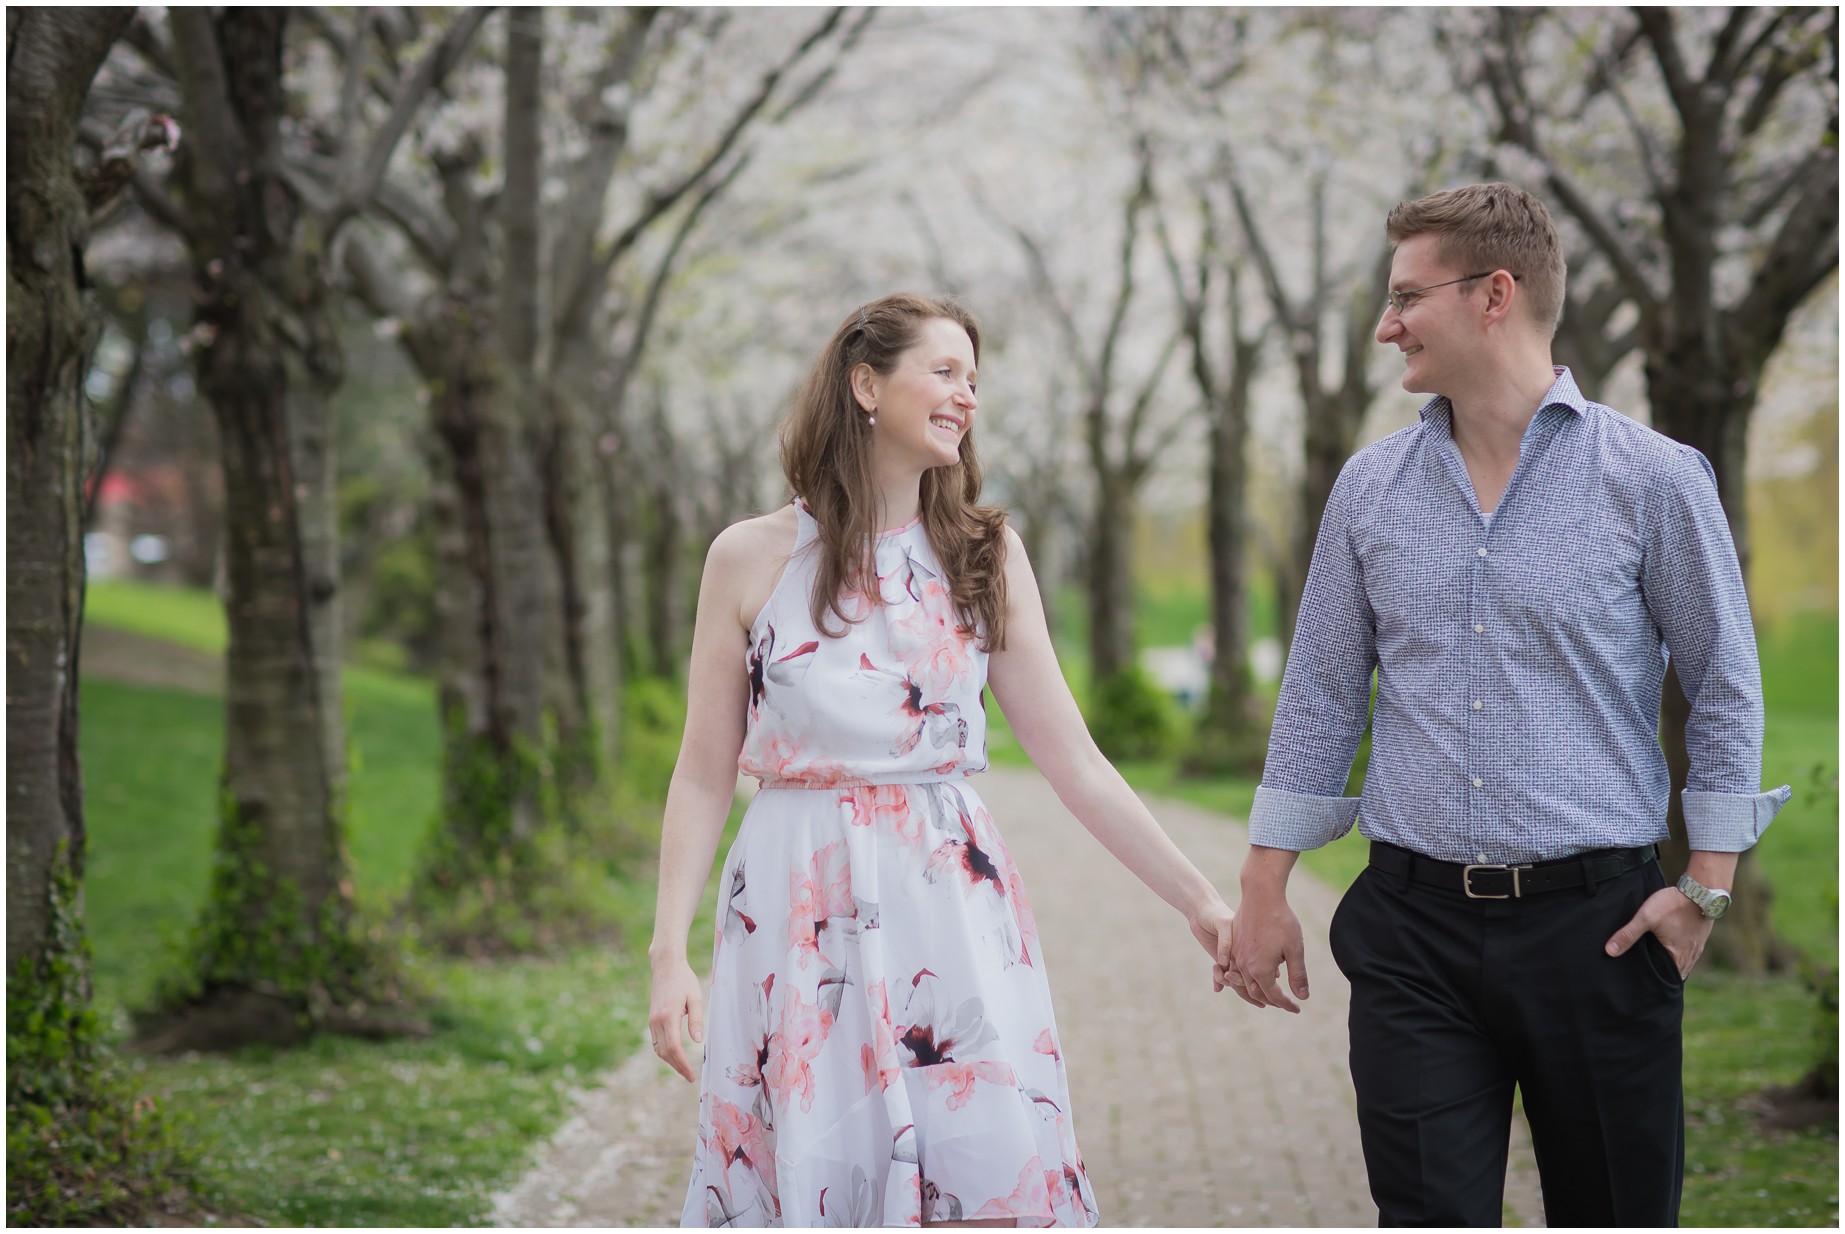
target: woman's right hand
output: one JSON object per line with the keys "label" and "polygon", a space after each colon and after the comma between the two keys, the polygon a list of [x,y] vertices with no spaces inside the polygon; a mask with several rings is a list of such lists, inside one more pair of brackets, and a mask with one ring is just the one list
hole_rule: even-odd
{"label": "woman's right hand", "polygon": [[648,1032],[655,1054],[689,1082],[697,1082],[697,1075],[684,1047],[681,1026],[685,1024],[694,1043],[702,1044],[704,1039],[704,1018],[701,987],[697,977],[690,965],[681,958],[656,965],[653,973]]}

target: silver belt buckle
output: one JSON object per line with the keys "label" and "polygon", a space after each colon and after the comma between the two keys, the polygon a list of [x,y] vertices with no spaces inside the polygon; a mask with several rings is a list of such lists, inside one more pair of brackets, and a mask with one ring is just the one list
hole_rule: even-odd
{"label": "silver belt buckle", "polygon": [[[1465,865],[1463,872],[1463,890],[1466,897],[1478,900],[1502,900],[1512,898],[1522,898],[1522,889],[1520,881],[1520,870],[1532,868],[1528,865],[1513,866],[1506,863],[1480,863]],[[1482,870],[1509,870],[1512,877],[1512,891],[1508,894],[1483,894],[1475,892],[1470,884],[1473,871]]]}

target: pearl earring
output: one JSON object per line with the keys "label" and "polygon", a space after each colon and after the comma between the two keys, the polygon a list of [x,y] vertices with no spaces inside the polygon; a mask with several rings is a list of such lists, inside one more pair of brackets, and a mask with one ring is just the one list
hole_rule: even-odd
{"label": "pearl earring", "polygon": [[875,408],[873,408],[868,412],[867,419],[867,426],[875,426],[876,422]]}

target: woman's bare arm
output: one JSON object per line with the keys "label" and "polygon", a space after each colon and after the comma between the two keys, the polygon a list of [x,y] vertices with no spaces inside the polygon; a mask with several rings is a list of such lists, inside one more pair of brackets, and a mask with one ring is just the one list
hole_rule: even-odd
{"label": "woman's bare arm", "polygon": [[649,955],[654,975],[649,1030],[657,1053],[690,1081],[696,1077],[681,1040],[682,1021],[696,1043],[703,1038],[702,1001],[698,981],[686,957],[689,933],[735,793],[738,757],[745,733],[748,686],[745,662],[749,624],[767,598],[787,558],[792,535],[787,518],[773,515],[726,529],[711,545],[701,582],[689,674],[686,725],[664,812],[655,924]]}
{"label": "woman's bare arm", "polygon": [[1093,741],[1058,666],[1032,569],[1017,534],[1007,527],[1006,582],[1009,600],[1006,649],[989,657],[989,684],[1016,737],[1065,805],[1097,840],[1139,879],[1185,917],[1195,936],[1220,964],[1229,958],[1231,913],[1208,879],[1182,854]]}

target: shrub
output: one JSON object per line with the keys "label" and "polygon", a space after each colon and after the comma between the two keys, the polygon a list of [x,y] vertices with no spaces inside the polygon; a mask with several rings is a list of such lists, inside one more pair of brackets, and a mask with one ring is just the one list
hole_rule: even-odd
{"label": "shrub", "polygon": [[1175,703],[1137,666],[1113,678],[1096,683],[1092,689],[1086,718],[1090,732],[1103,752],[1113,760],[1138,761],[1161,759],[1174,753],[1181,738],[1182,725]]}

